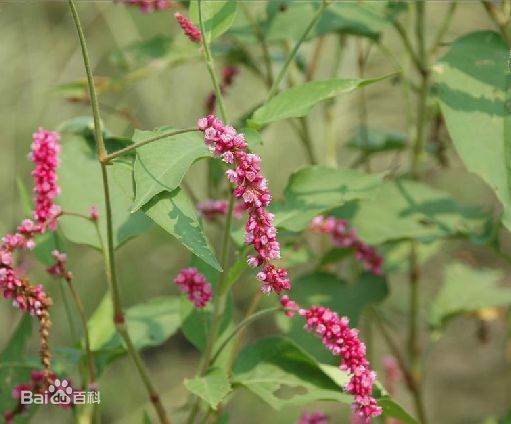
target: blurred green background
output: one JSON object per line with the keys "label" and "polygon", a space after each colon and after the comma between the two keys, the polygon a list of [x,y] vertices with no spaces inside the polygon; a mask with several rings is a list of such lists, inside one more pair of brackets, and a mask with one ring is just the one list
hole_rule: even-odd
{"label": "blurred green background", "polygon": [[[0,3],[0,62],[3,68],[0,83],[0,193],[0,230],[2,234],[13,229],[23,216],[16,178],[20,178],[30,187],[30,164],[26,159],[32,133],[38,126],[53,129],[66,119],[90,114],[88,105],[67,103],[54,87],[84,78],[83,63],[66,1],[9,1]],[[488,416],[502,416],[511,404],[510,352],[503,319],[487,322],[488,337],[484,344],[477,335],[481,325],[476,319],[460,318],[450,323],[444,336],[427,352],[425,395],[431,422],[442,424],[482,423]],[[116,93],[108,93],[101,97],[105,125],[115,134],[130,136],[134,128],[122,117],[111,109],[128,109],[144,129],[170,124],[176,127],[190,127],[203,112],[203,104],[211,86],[204,64],[198,60],[156,72]],[[110,76],[116,73],[109,56],[116,49],[158,34],[178,34],[178,29],[170,10],[145,16],[136,9],[105,1],[78,1],[96,75]],[[154,227],[149,233],[128,243],[117,252],[123,304],[128,306],[157,295],[178,293],[171,279],[189,260],[189,253],[166,233]],[[121,358],[101,377],[102,415],[106,423],[141,423],[144,411],[152,412],[143,387],[128,358]],[[175,408],[183,403],[186,395],[182,380],[193,375],[199,357],[192,345],[178,334],[161,346],[144,352],[144,357],[167,405]],[[275,197],[279,198],[291,172],[307,162],[302,147],[286,123],[277,123],[264,132],[264,144],[260,151],[264,169]],[[426,309],[441,280],[445,263],[460,260],[476,266],[501,267],[508,273],[509,269],[488,251],[454,241],[442,243],[423,267],[421,307]],[[275,412],[248,393],[240,391],[229,407],[233,423],[291,423],[304,410],[322,409],[328,411],[334,422],[347,422],[348,407],[329,403]],[[451,167],[445,170],[432,169],[425,178],[432,185],[444,189],[463,202],[490,206],[497,203],[490,191],[477,177],[467,173],[450,146],[447,151]],[[75,284],[84,301],[87,315],[92,313],[106,291],[102,257],[90,248],[68,244],[69,264],[75,276]],[[384,130],[406,132],[406,106],[399,86],[386,83],[369,87],[366,91],[370,126]],[[243,68],[226,96],[226,106],[232,117],[240,116],[263,99],[266,88],[254,74]],[[352,163],[356,153],[344,147],[358,124],[357,93],[339,98],[335,110],[335,134],[339,147],[338,162],[341,167]],[[446,39],[451,40],[476,29],[493,28],[478,1],[461,1]],[[48,280],[41,265],[27,257],[54,300],[52,346],[70,345],[69,329],[57,283]],[[400,329],[406,324],[407,275],[404,271],[390,275],[391,293],[385,304]],[[325,147],[321,108],[315,108],[310,119],[315,151],[321,163],[328,163]],[[21,315],[6,302],[0,302],[0,317],[4,330],[0,334],[0,348],[7,340]],[[427,1],[427,36],[430,41],[449,5],[442,1]],[[339,76],[350,77],[357,76],[355,37],[348,37]],[[377,49],[371,49],[366,76],[379,76],[393,71],[391,64]],[[186,179],[198,197],[205,199],[206,177],[204,163],[193,165]],[[337,37],[328,35],[315,78],[328,78]],[[236,318],[240,317],[257,285],[252,279],[236,284]],[[34,416],[34,422],[51,423],[71,422],[71,412],[46,408]],[[373,171],[384,170],[397,164],[405,169],[407,157],[388,154],[373,162]],[[271,319],[252,326],[248,333],[251,339],[278,332]],[[402,45],[391,28],[383,32],[383,41],[400,58],[403,54]],[[376,333],[375,340],[374,366],[379,372],[386,349]],[[396,398],[412,412],[414,407],[401,383]],[[306,42],[300,52],[305,58],[311,54],[315,42]],[[219,237],[212,225],[208,231],[215,246]],[[263,6],[258,2],[249,2],[254,11]],[[31,349],[37,352],[36,338]]]}

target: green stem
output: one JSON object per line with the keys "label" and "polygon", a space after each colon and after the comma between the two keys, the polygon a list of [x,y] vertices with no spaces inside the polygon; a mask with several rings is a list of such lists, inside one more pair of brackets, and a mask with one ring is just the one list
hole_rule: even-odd
{"label": "green stem", "polygon": [[278,92],[280,84],[285,76],[289,66],[295,57],[301,45],[319,20],[324,11],[326,7],[330,4],[331,0],[323,0],[320,6],[314,15],[311,21],[296,43],[292,50],[288,56],[282,68],[276,78],[270,90],[268,95],[268,99],[270,99]]}
{"label": "green stem", "polygon": [[[428,71],[421,73],[421,82],[417,99],[416,136],[415,143],[412,150],[411,167],[411,173],[413,178],[418,179],[418,169],[421,156],[424,148],[425,138],[425,124],[429,78]],[[416,31],[418,54],[422,69],[427,69],[427,55],[425,47],[424,27],[425,11],[425,5],[423,0],[416,2]]]}
{"label": "green stem", "polygon": [[[334,126],[335,118],[335,113],[336,98],[334,98],[327,100],[324,111],[325,119],[326,154],[326,160],[327,164],[337,167],[337,140]],[[330,75],[331,78],[335,78],[338,74],[342,59],[345,43],[345,35],[340,33],[334,57],[334,61]]]}
{"label": "green stem", "polygon": [[[362,144],[367,149],[369,145],[368,132],[368,114],[365,89],[362,87],[359,91],[359,105],[358,109],[359,115],[359,123],[361,132]],[[357,47],[357,54],[358,76],[360,79],[364,78],[367,59],[361,39],[357,38],[356,49]],[[364,163],[366,172],[370,172],[370,155],[364,155]]]}
{"label": "green stem", "polygon": [[225,108],[221,89],[216,74],[214,62],[211,53],[209,43],[206,38],[206,31],[204,22],[203,18],[202,1],[204,0],[199,0],[198,5],[199,19],[201,32],[203,35],[203,48],[205,59],[206,65],[211,79],[213,84],[217,102],[223,122],[227,122],[227,117]]}
{"label": "green stem", "polygon": [[441,45],[442,41],[448,30],[457,6],[457,1],[455,0],[451,2],[442,22],[435,36],[431,46],[429,50],[429,56],[432,57],[436,54]]}
{"label": "green stem", "polygon": [[[422,73],[423,69],[421,61],[419,57],[414,50],[410,40],[406,31],[399,21],[396,20],[394,23],[394,26],[403,42],[404,46],[418,71]],[[419,0],[417,1],[423,1]]]}
{"label": "green stem", "polygon": [[109,163],[114,159],[122,155],[148,144],[165,138],[172,137],[177,135],[201,130],[195,128],[189,128],[187,129],[175,130],[164,133],[158,135],[136,143],[130,145],[105,156],[102,161],[105,165]]}
{"label": "green stem", "polygon": [[107,244],[108,254],[105,259],[105,269],[108,281],[111,288],[113,309],[114,313],[113,319],[117,330],[125,342],[128,353],[134,362],[155,409],[162,424],[171,424],[160,401],[159,396],[137,351],[133,344],[127,331],[121,304],[116,272],[114,249],[113,234],[112,213],[108,177],[107,166],[103,161],[107,153],[104,142],[99,109],[96,93],[85,37],[75,4],[73,0],[69,0],[69,4],[73,19],[79,38],[88,84],[94,118],[94,129],[101,169],[106,213],[107,235]]}
{"label": "green stem", "polygon": [[490,17],[498,27],[500,32],[507,44],[511,47],[511,32],[508,27],[511,17],[509,14],[502,13],[495,4],[488,0],[483,0],[482,2],[483,6],[487,12]]}
{"label": "green stem", "polygon": [[249,316],[239,323],[233,330],[226,338],[221,345],[217,350],[214,355],[212,360],[213,364],[219,356],[232,339],[243,329],[250,324],[260,318],[267,315],[283,309],[280,307],[271,307],[273,308],[268,308],[257,312]]}
{"label": "green stem", "polygon": [[64,278],[71,293],[76,306],[82,327],[83,333],[84,334],[85,348],[87,360],[87,365],[89,377],[89,384],[94,384],[96,380],[96,376],[93,353],[91,349],[89,333],[87,325],[87,321],[84,309],[83,304],[77,292],[74,287],[70,278]]}
{"label": "green stem", "polygon": [[252,15],[250,11],[243,0],[237,2],[240,6],[243,13],[246,17],[253,30],[254,34],[261,46],[262,51],[263,55],[263,61],[265,65],[266,69],[266,80],[267,84],[271,87],[273,83],[274,79],[271,58],[268,45],[266,41],[266,38],[257,21]]}
{"label": "green stem", "polygon": [[300,117],[299,120],[301,127],[301,139],[306,150],[309,162],[312,166],[318,163],[314,152],[312,140],[307,119],[306,117]]}

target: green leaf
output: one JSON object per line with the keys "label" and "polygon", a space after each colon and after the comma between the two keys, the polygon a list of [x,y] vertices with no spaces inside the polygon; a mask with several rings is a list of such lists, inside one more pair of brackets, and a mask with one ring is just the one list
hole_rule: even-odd
{"label": "green leaf", "polygon": [[191,379],[185,379],[184,384],[187,389],[207,402],[212,409],[216,410],[219,403],[231,392],[232,388],[227,375],[226,371],[219,368],[214,368],[209,370],[203,377],[198,377]]}
{"label": "green leaf", "polygon": [[[312,38],[332,32],[337,32],[362,36],[376,40],[381,36],[381,32],[390,25],[401,9],[391,7],[391,2],[379,1],[366,3],[356,2],[334,2],[324,11],[322,16],[308,38]],[[267,9],[270,20],[264,23],[267,28],[267,38],[271,41],[282,41],[290,38],[297,39],[301,36],[304,28],[308,25],[319,2],[298,2],[286,1],[273,1],[269,2]],[[285,8],[280,7],[284,4]]]}
{"label": "green leaf", "polygon": [[[136,194],[132,211],[136,211],[148,202],[155,196],[163,191],[172,192],[179,186],[184,176],[192,164],[201,158],[208,157],[210,153],[199,133],[193,132],[165,138],[138,148],[134,168],[135,190]],[[170,126],[151,131],[134,130],[133,142],[137,143],[173,130]]]}
{"label": "green leaf", "polygon": [[142,211],[164,230],[175,237],[188,249],[197,256],[216,269],[220,271],[221,267],[216,258],[212,248],[204,232],[198,217],[194,206],[185,192],[178,188],[171,193],[166,191],[160,193],[154,197],[146,204],[142,207]]}
{"label": "green leaf", "polygon": [[406,146],[406,135],[402,133],[393,133],[383,132],[371,129],[362,128],[358,128],[355,135],[348,143],[348,147],[359,150],[368,154],[371,154],[388,151],[403,150]]}
{"label": "green leaf", "polygon": [[379,405],[383,408],[383,416],[385,417],[398,419],[400,423],[407,424],[418,424],[417,420],[405,411],[403,407],[387,396],[383,396],[377,400]]}
{"label": "green leaf", "polygon": [[[205,30],[204,38],[209,42],[217,38],[229,29],[232,25],[235,19],[237,10],[237,1],[227,0],[225,1],[202,1],[201,4],[202,14]],[[189,15],[192,22],[200,28],[198,0],[192,0],[190,3]]]}
{"label": "green leaf", "polygon": [[17,326],[5,348],[0,355],[0,362],[18,361],[24,357],[27,344],[32,334],[32,318],[27,314],[23,314]]}
{"label": "green leaf", "polygon": [[320,102],[341,94],[350,92],[358,88],[363,87],[387,78],[387,76],[370,79],[332,79],[320,81],[314,81],[302,84],[283,91],[272,98],[256,110],[249,124],[259,127],[269,123],[289,118],[306,116],[312,108]]}
{"label": "green leaf", "polygon": [[510,184],[511,120],[509,86],[510,73],[506,72],[508,57],[508,48],[499,34],[489,31],[477,31],[459,38],[451,45],[449,50],[434,67],[435,89],[438,94],[441,110],[445,118],[447,128],[458,153],[468,170],[478,175],[493,189],[504,208],[503,223],[511,230],[511,197]]}
{"label": "green leaf", "polygon": [[233,385],[241,385],[277,410],[285,406],[297,406],[319,400],[329,400],[351,404],[351,397],[342,393],[337,385],[322,369],[314,359],[288,339],[280,337],[270,337],[258,341],[242,350],[237,359],[233,371],[232,381]]}
{"label": "green leaf", "polygon": [[[64,211],[79,213],[87,215],[91,206],[96,206],[99,213],[99,228],[102,239],[106,244],[106,211],[104,205],[104,198],[102,178],[99,163],[97,159],[94,147],[83,137],[64,134],[62,146],[61,165],[58,172],[59,176],[59,182],[62,191],[58,201]],[[114,242],[116,248],[126,241],[146,231],[150,225],[150,221],[141,213],[130,214],[130,208],[133,198],[132,168],[129,164],[117,161],[114,165],[107,167],[109,176]],[[59,225],[67,239],[75,243],[85,244],[98,248],[102,248],[94,224],[83,218],[71,216],[63,216],[59,221]]]}
{"label": "green leaf", "polygon": [[310,166],[301,169],[290,176],[287,186],[284,191],[285,201],[283,205],[279,205],[274,208],[276,214],[275,225],[293,231],[301,231],[308,226],[312,218],[322,213],[339,206],[351,200],[364,198],[368,197],[380,182],[380,176],[366,174],[360,171],[347,169],[342,170],[320,166]]}
{"label": "green leaf", "polygon": [[430,312],[429,318],[429,322],[432,327],[441,327],[450,319],[455,316],[465,313],[472,312],[485,308],[497,307],[511,304],[511,288],[501,287],[496,283],[504,276],[500,270],[480,269],[475,269],[460,263],[449,265],[446,270],[443,285],[433,301]]}
{"label": "green leaf", "polygon": [[[143,349],[161,344],[178,331],[181,324],[180,313],[180,298],[175,296],[161,296],[128,308],[125,315],[128,331],[134,344],[137,349]],[[114,351],[123,347],[123,343],[116,331],[113,321],[113,308],[111,302],[110,294],[107,293],[98,307],[88,322],[88,326],[92,351],[98,351],[104,349]]]}
{"label": "green leaf", "polygon": [[485,220],[485,216],[478,207],[461,205],[449,194],[421,183],[400,179],[393,181],[387,181],[374,190],[371,196],[366,199],[348,204],[335,211],[335,215],[348,219],[357,232],[361,239],[370,244],[376,245],[387,241],[414,238],[424,241],[431,241],[438,238],[461,234],[477,233],[483,230]]}

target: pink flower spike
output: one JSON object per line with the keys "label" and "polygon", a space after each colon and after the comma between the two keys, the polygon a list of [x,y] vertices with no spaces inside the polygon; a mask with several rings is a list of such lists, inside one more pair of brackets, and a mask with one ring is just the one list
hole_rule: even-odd
{"label": "pink flower spike", "polygon": [[179,287],[182,292],[187,294],[189,299],[197,308],[201,308],[205,307],[212,297],[212,288],[210,283],[208,283],[204,275],[200,273],[197,268],[183,268],[174,279],[174,283]]}
{"label": "pink flower spike", "polygon": [[57,184],[57,175],[56,171],[59,164],[60,140],[60,135],[55,132],[51,132],[40,128],[37,132],[33,134],[33,142],[31,148],[30,160],[35,163],[35,168],[32,172],[34,183],[34,201],[35,205],[34,218],[39,224],[43,226],[42,231],[47,225],[50,229],[54,230],[56,226],[56,220],[61,212],[60,208],[54,204],[54,200],[60,192],[60,188]]}
{"label": "pink flower spike", "polygon": [[339,316],[328,308],[315,306],[307,310],[300,309],[298,313],[306,319],[306,328],[310,331],[315,333],[321,338],[324,345],[330,350],[333,355],[341,357],[340,369],[349,373],[352,376],[344,389],[354,397],[353,408],[353,413],[369,422],[371,418],[381,415],[382,411],[372,393],[373,384],[376,379],[376,373],[370,369],[370,365],[366,357],[366,347],[360,340],[358,336],[358,330],[350,328],[348,318]]}
{"label": "pink flower spike", "polygon": [[208,199],[207,201],[201,202],[197,204],[197,209],[205,219],[209,220],[213,220],[218,215],[222,216],[226,215],[228,208],[228,202],[223,200]]}
{"label": "pink flower spike", "polygon": [[193,42],[197,43],[201,43],[202,39],[202,35],[200,31],[192,22],[179,12],[176,12],[174,15],[178,23],[182,29],[185,35]]}

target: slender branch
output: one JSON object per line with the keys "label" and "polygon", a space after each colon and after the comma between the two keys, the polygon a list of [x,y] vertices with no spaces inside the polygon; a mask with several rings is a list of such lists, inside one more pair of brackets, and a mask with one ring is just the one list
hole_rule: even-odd
{"label": "slender branch", "polygon": [[87,325],[87,320],[84,309],[83,304],[72,282],[71,278],[66,277],[65,280],[73,298],[73,300],[76,306],[82,327],[84,338],[86,355],[87,359],[87,363],[89,378],[89,384],[94,384],[96,381],[96,376],[93,353],[91,349],[89,333]]}
{"label": "slender branch", "polygon": [[252,314],[239,323],[231,333],[229,334],[215,353],[212,359],[213,364],[217,360],[219,356],[232,339],[243,329],[250,324],[260,318],[267,315],[277,311],[282,310],[282,307],[273,307],[271,308],[265,309]]}
{"label": "slender branch", "polygon": [[511,46],[511,34],[508,28],[509,23],[511,19],[511,16],[503,14],[497,7],[495,4],[488,0],[482,0],[483,7],[484,7],[491,19],[492,19],[499,29],[508,46]]}
{"label": "slender branch", "polygon": [[428,53],[430,57],[433,57],[437,52],[441,45],[442,41],[448,30],[457,6],[457,1],[453,0],[450,4],[448,9],[438,30],[435,36],[431,46]]}
{"label": "slender branch", "polygon": [[268,99],[270,99],[276,94],[279,89],[280,84],[285,76],[289,66],[295,57],[301,45],[319,20],[321,16],[326,8],[331,2],[331,0],[323,0],[322,3],[314,15],[311,21],[296,43],[292,50],[288,56],[282,68],[276,78],[272,86],[268,95]]}
{"label": "slender branch", "polygon": [[306,70],[305,78],[307,82],[312,80],[319,63],[320,58],[322,49],[326,38],[322,36],[317,39],[315,47],[310,61]]}
{"label": "slender branch", "polygon": [[[416,139],[411,154],[411,173],[414,178],[418,178],[418,168],[421,155],[423,151],[425,140],[425,124],[426,106],[429,82],[429,72],[421,73],[421,81],[417,98]],[[427,69],[427,54],[425,48],[424,26],[425,12],[425,5],[423,0],[416,2],[416,32],[419,60],[423,69]]]}
{"label": "slender branch", "polygon": [[158,415],[159,419],[162,424],[171,424],[160,401],[159,396],[147,372],[138,352],[134,346],[127,331],[121,305],[116,273],[114,250],[113,235],[112,212],[107,169],[106,164],[102,162],[107,153],[103,138],[100,115],[95,88],[84,32],[73,0],[69,0],[69,4],[74,23],[79,37],[85,69],[87,76],[93,114],[94,116],[94,129],[102,175],[106,214],[108,255],[105,256],[105,269],[108,281],[111,287],[112,299],[114,314],[113,319],[117,330],[123,339],[126,345],[128,353],[134,362],[146,389]]}
{"label": "slender branch", "polygon": [[201,130],[195,128],[186,128],[188,129],[175,130],[160,134],[156,136],[141,141],[137,143],[132,144],[126,147],[116,151],[103,157],[102,163],[107,164],[111,162],[114,159],[122,155],[130,152],[136,149],[153,142],[158,141],[165,138],[172,137],[177,135]]}
{"label": "slender branch", "polygon": [[272,64],[271,57],[268,45],[266,41],[266,38],[257,21],[252,15],[250,11],[243,0],[237,2],[240,6],[243,13],[249,22],[251,26],[255,36],[260,44],[262,49],[263,57],[263,61],[265,65],[266,69],[266,78],[267,84],[271,87],[274,80]]}
{"label": "slender branch", "polygon": [[[241,328],[238,334],[229,359],[228,366],[229,373],[234,363],[236,357],[240,349],[244,337],[245,329]],[[254,294],[245,315],[244,320],[248,320],[250,316],[254,314],[262,298],[263,294],[259,289]]]}
{"label": "slender branch", "polygon": [[216,73],[215,68],[210,49],[209,43],[207,39],[205,25],[203,18],[202,0],[198,0],[198,7],[200,27],[203,39],[203,48],[206,65],[211,79],[213,84],[217,102],[219,107],[220,113],[223,121],[227,123],[227,117],[223,99],[222,92]]}
{"label": "slender branch", "polygon": [[405,29],[397,19],[393,24],[400,37],[401,38],[406,49],[418,71],[421,73],[425,73],[425,70],[418,55],[414,50],[407,33]]}

